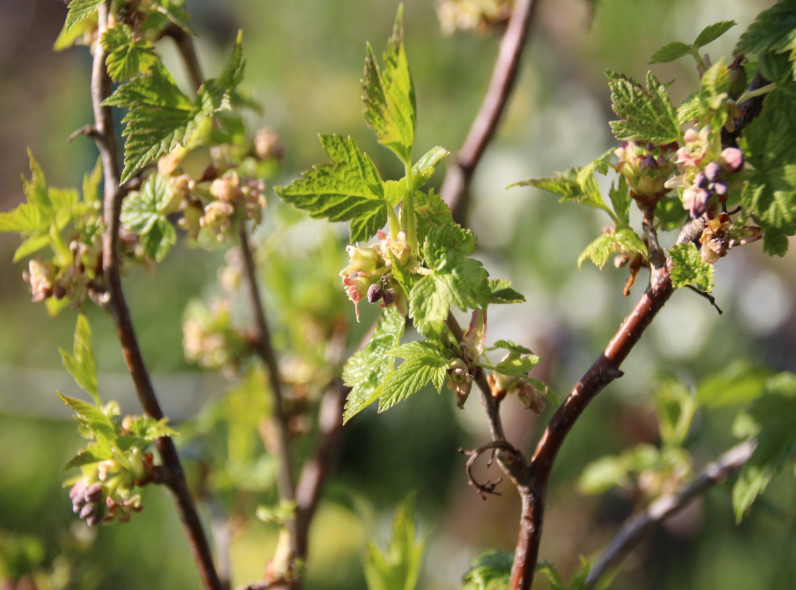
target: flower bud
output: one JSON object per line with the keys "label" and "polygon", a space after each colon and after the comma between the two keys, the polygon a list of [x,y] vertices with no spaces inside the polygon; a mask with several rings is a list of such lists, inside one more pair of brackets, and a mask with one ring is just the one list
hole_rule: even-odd
{"label": "flower bud", "polygon": [[383,289],[380,283],[375,283],[370,285],[367,292],[367,299],[369,303],[374,303],[380,300],[385,294]]}
{"label": "flower bud", "polygon": [[717,180],[719,176],[721,171],[720,167],[717,163],[712,161],[705,167],[703,174],[709,181],[713,182]]}
{"label": "flower bud", "polygon": [[729,174],[735,174],[742,169],[744,162],[743,152],[737,148],[730,147],[725,149],[721,153],[721,160],[725,171]]}

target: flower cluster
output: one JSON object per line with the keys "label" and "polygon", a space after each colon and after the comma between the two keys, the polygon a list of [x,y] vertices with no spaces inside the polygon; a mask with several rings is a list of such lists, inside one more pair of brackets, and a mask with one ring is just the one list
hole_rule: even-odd
{"label": "flower cluster", "polygon": [[740,149],[732,147],[724,149],[719,154],[718,135],[714,138],[709,127],[704,127],[700,130],[689,128],[684,135],[685,145],[678,150],[675,161],[681,173],[667,181],[665,185],[667,189],[676,188],[681,189],[681,196],[684,207],[694,220],[705,215],[712,220],[718,213],[718,205],[726,202],[728,195],[730,178],[742,170],[744,162],[743,154]]}
{"label": "flower cluster", "polygon": [[199,301],[192,301],[186,309],[183,325],[183,345],[185,357],[188,361],[197,363],[204,368],[221,368],[224,373],[233,373],[237,368],[243,355],[248,348],[246,340],[232,325],[231,305],[228,299],[218,298],[212,300],[209,307]]}
{"label": "flower cluster", "polygon": [[436,10],[442,31],[446,34],[451,34],[457,30],[471,30],[481,34],[487,33],[492,27],[505,23],[510,16],[512,7],[512,0],[436,0]]}
{"label": "flower cluster", "polygon": [[122,522],[128,522],[133,512],[140,512],[143,508],[139,487],[150,481],[149,473],[153,470],[153,456],[148,453],[142,453],[140,448],[134,447],[126,452],[123,459],[108,459],[85,466],[82,475],[71,488],[69,494],[74,512],[90,526],[95,526],[103,522],[111,522],[117,518]]}
{"label": "flower cluster", "polygon": [[409,262],[411,250],[406,240],[405,232],[399,231],[395,240],[380,230],[377,235],[379,241],[374,247],[362,247],[350,245],[346,249],[349,255],[349,265],[340,272],[348,297],[355,305],[357,319],[359,319],[358,303],[365,298],[371,303],[381,302],[382,307],[396,306],[405,314],[407,309],[407,297],[400,285],[392,276],[393,259],[404,265]]}
{"label": "flower cluster", "polygon": [[495,399],[499,400],[503,399],[506,395],[516,394],[526,408],[537,414],[539,414],[544,407],[544,397],[547,391],[541,391],[526,379],[520,377],[507,375],[495,372],[492,372],[487,375],[487,379],[490,389],[491,394]]}
{"label": "flower cluster", "polygon": [[656,146],[650,143],[642,144],[631,141],[624,141],[613,153],[619,159],[615,169],[625,177],[633,197],[640,205],[644,202],[654,205],[657,201],[666,191],[665,182],[675,170],[673,155],[677,147],[676,143],[660,146]]}
{"label": "flower cluster", "polygon": [[97,286],[96,280],[102,276],[102,257],[101,242],[96,235],[90,244],[76,237],[68,244],[69,256],[57,256],[47,261],[37,257],[29,261],[28,270],[22,273],[23,280],[30,284],[33,302],[40,302],[50,298],[57,299],[81,300]]}

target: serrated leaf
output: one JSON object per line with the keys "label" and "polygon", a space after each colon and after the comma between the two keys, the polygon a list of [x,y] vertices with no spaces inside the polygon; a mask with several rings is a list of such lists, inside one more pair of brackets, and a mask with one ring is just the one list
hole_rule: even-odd
{"label": "serrated leaf", "polygon": [[405,320],[397,308],[386,308],[376,328],[373,338],[364,349],[354,354],[345,365],[342,375],[345,385],[352,388],[347,397],[343,417],[344,424],[355,415],[378,398],[383,382],[394,368],[395,361],[389,352],[398,345],[404,332]]}
{"label": "serrated leaf", "polygon": [[161,261],[176,242],[176,232],[172,224],[167,217],[171,210],[174,193],[167,177],[155,172],[148,178],[140,190],[130,193],[123,202],[120,220],[127,230],[140,236],[142,245],[147,256],[156,262]]}
{"label": "serrated leaf", "polygon": [[416,162],[412,168],[415,190],[425,185],[434,173],[440,161],[447,157],[451,153],[443,147],[437,146],[427,152]]}
{"label": "serrated leaf", "polygon": [[98,10],[99,6],[103,4],[104,0],[72,0],[69,4],[68,11],[65,22],[66,31],[68,31],[76,24],[82,21],[92,15]]}
{"label": "serrated leaf", "polygon": [[616,139],[649,142],[658,145],[668,144],[680,139],[680,130],[676,110],[669,97],[666,88],[651,72],[647,72],[646,87],[642,86],[633,79],[620,74],[607,72],[610,82],[612,106],[615,113],[621,118],[617,121],[611,121],[610,125]]}
{"label": "serrated leaf", "polygon": [[766,99],[764,110],[744,131],[739,143],[747,160],[753,168],[741,192],[741,203],[745,210],[766,232],[770,229],[774,230],[774,239],[765,249],[770,253],[782,255],[788,243],[781,238],[796,234],[796,163],[796,134],[796,123],[790,115],[796,107],[796,98],[782,91],[774,91]]}
{"label": "serrated leaf", "polygon": [[69,353],[61,348],[60,352],[64,366],[79,386],[92,396],[97,406],[101,404],[99,395],[93,349],[90,325],[85,315],[80,313],[78,317],[74,335],[73,352]]}
{"label": "serrated leaf", "polygon": [[608,207],[603,198],[599,185],[594,177],[595,172],[602,174],[606,173],[613,150],[610,150],[592,162],[583,167],[574,167],[568,171],[562,173],[558,173],[551,177],[532,179],[515,183],[509,186],[534,186],[561,196],[560,202],[572,201],[604,210],[616,221],[615,213]]}
{"label": "serrated leaf", "polygon": [[368,545],[363,562],[363,567],[368,590],[414,590],[419,576],[425,544],[425,539],[418,540],[414,517],[414,497],[410,496],[397,507],[392,527],[391,535],[386,548],[383,552],[372,542]]}
{"label": "serrated leaf", "polygon": [[492,347],[489,349],[496,349],[500,348],[505,349],[511,352],[519,354],[532,354],[532,351],[526,347],[517,344],[512,341],[506,340],[501,339],[493,343]]}
{"label": "serrated leaf", "polygon": [[751,457],[742,469],[732,491],[733,506],[735,511],[736,521],[740,521],[753,502],[766,488],[777,474],[782,471],[796,451],[796,376],[792,373],[782,373],[769,379],[766,385],[767,393],[753,404],[745,418],[749,421],[748,427],[756,433],[757,445]]}
{"label": "serrated leaf", "polygon": [[103,35],[101,41],[108,54],[106,58],[106,64],[108,73],[114,81],[126,80],[139,74],[149,72],[158,60],[157,56],[154,52],[154,48],[149,41],[135,37],[131,28],[125,24],[121,23],[107,29]]}
{"label": "serrated leaf", "polygon": [[379,412],[385,411],[420,391],[425,385],[431,382],[439,393],[445,380],[450,359],[439,351],[433,343],[426,341],[417,341],[403,345],[391,352],[392,356],[406,359],[388,376],[381,389],[379,397]]}
{"label": "serrated leaf", "polygon": [[99,438],[109,441],[115,439],[115,428],[110,418],[98,408],[81,400],[64,395],[59,392],[57,394],[61,401],[73,410],[76,414],[75,418],[89,430]]}
{"label": "serrated leaf", "polygon": [[702,261],[699,251],[693,243],[675,245],[669,251],[672,261],[672,266],[670,274],[673,286],[678,289],[690,284],[703,292],[710,292],[713,288],[713,266]]}
{"label": "serrated leaf", "polygon": [[639,236],[631,228],[625,227],[614,230],[612,233],[604,233],[599,236],[588,245],[580,255],[577,261],[578,267],[581,268],[582,263],[588,258],[601,270],[611,256],[616,253],[626,253],[632,256],[638,254],[645,256],[647,255],[647,248]]}
{"label": "serrated leaf", "polygon": [[379,142],[392,150],[408,167],[411,163],[412,153],[415,139],[416,111],[414,90],[403,42],[403,9],[399,6],[392,34],[383,57],[383,70],[379,67],[370,45],[368,45],[362,84],[364,94],[365,118],[368,124],[374,131]]}
{"label": "serrated leaf", "polygon": [[453,222],[452,217],[451,210],[438,193],[432,189],[427,192],[416,191],[414,195],[414,202],[417,225],[417,234],[419,243],[423,243],[431,228],[449,224]]}
{"label": "serrated leaf", "polygon": [[488,279],[488,274],[479,261],[466,257],[475,250],[475,238],[470,230],[465,230],[453,223],[442,226],[433,226],[424,240],[423,251],[423,260],[432,273],[422,277],[412,288],[409,294],[409,313],[415,322],[415,326],[426,335],[438,335],[444,321],[448,315],[451,303],[464,311],[486,306],[491,298],[491,290]]}
{"label": "serrated leaf", "polygon": [[728,21],[722,21],[707,26],[700,32],[693,44],[694,49],[698,49],[706,45],[719,38],[731,28],[737,24],[733,19]]}
{"label": "serrated leaf", "polygon": [[321,143],[333,164],[317,165],[302,174],[301,178],[293,181],[290,185],[276,188],[276,192],[282,199],[307,212],[314,218],[323,218],[333,221],[351,221],[350,236],[351,242],[366,241],[386,224],[388,204],[385,199],[384,186],[374,163],[367,154],[361,151],[353,139],[335,135],[320,135]]}
{"label": "serrated leaf", "polygon": [[91,445],[79,451],[64,467],[65,470],[106,460],[113,458],[113,453],[110,447],[106,445]]}
{"label": "serrated leaf", "polygon": [[747,54],[764,54],[768,52],[781,53],[788,52],[793,71],[793,79],[796,80],[796,33],[796,5],[792,2],[780,2],[759,14],[757,18],[741,36],[735,52]]}
{"label": "serrated leaf", "polygon": [[489,284],[492,294],[489,304],[503,304],[520,303],[525,302],[525,297],[520,293],[512,288],[509,281],[501,279],[490,279]]}
{"label": "serrated leaf", "polygon": [[130,109],[121,122],[127,125],[123,133],[127,138],[125,145],[125,166],[120,182],[125,182],[139,169],[160,157],[169,153],[177,146],[186,144],[209,114],[202,110],[201,105],[195,104],[179,89],[170,74],[158,63],[149,75],[139,77],[122,85],[107,99],[103,102],[103,106],[116,106]]}
{"label": "serrated leaf", "polygon": [[514,558],[513,554],[499,551],[490,551],[478,556],[472,563],[462,579],[463,584],[461,590],[507,590],[510,580],[510,576]]}
{"label": "serrated leaf", "polygon": [[686,43],[680,42],[672,42],[662,47],[655,52],[648,63],[651,64],[671,62],[691,53],[692,47]]}

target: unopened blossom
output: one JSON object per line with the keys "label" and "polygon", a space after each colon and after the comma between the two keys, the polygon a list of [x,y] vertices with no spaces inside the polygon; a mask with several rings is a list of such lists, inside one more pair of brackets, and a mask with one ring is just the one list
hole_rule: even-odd
{"label": "unopened blossom", "polygon": [[37,259],[31,259],[29,262],[29,268],[27,273],[23,273],[23,279],[29,282],[31,289],[33,302],[40,302],[53,295],[56,267],[51,263],[45,263]]}
{"label": "unopened blossom", "polygon": [[199,220],[200,226],[208,228],[216,237],[221,242],[224,238],[226,232],[232,228],[232,222],[231,218],[234,213],[234,207],[231,203],[221,200],[210,202],[204,209],[204,214]]}
{"label": "unopened blossom", "polygon": [[234,203],[240,201],[243,196],[240,185],[240,178],[236,171],[213,180],[210,186],[210,192],[215,198],[228,203]]}

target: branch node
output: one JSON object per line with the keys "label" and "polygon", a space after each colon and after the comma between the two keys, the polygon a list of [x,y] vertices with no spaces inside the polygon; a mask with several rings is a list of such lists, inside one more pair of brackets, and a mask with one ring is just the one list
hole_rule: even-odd
{"label": "branch node", "polygon": [[89,138],[96,139],[100,138],[101,136],[99,129],[93,125],[86,125],[78,129],[77,129],[70,134],[68,138],[68,142],[72,142],[76,138],[81,135]]}

